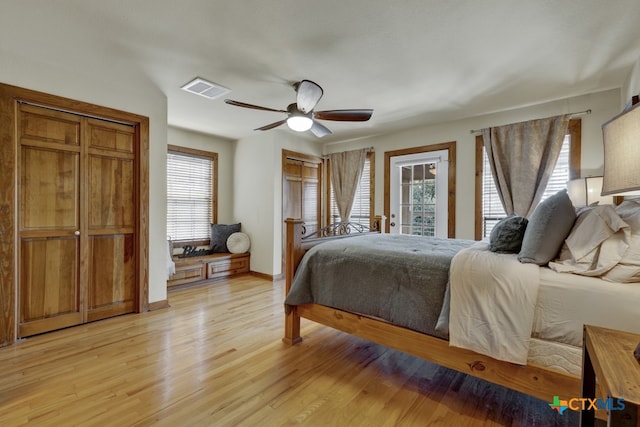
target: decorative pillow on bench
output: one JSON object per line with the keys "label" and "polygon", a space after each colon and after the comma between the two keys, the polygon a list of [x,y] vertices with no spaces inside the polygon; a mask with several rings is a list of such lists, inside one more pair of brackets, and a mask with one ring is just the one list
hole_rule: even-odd
{"label": "decorative pillow on bench", "polygon": [[249,251],[250,245],[250,239],[248,235],[244,233],[240,232],[233,232],[229,237],[226,242],[229,253],[236,254],[245,253]]}
{"label": "decorative pillow on bench", "polygon": [[237,232],[240,232],[241,228],[241,222],[236,224],[211,224],[211,238],[210,240],[211,244],[210,249],[215,253],[224,253],[229,252],[227,245],[227,241],[230,235]]}

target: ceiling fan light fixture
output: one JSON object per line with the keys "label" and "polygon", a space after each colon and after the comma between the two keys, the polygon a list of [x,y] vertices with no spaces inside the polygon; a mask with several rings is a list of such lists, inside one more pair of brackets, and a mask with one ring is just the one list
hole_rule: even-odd
{"label": "ceiling fan light fixture", "polygon": [[313,125],[313,120],[307,116],[301,115],[291,115],[287,120],[287,124],[289,128],[295,131],[300,132],[308,131]]}
{"label": "ceiling fan light fixture", "polygon": [[321,98],[323,94],[322,88],[317,84],[309,80],[303,80],[293,84],[293,86],[297,94],[295,102],[288,105],[286,111],[250,104],[229,99],[225,99],[225,103],[236,106],[258,110],[286,113],[287,117],[272,123],[259,127],[253,130],[260,131],[264,131],[276,128],[286,123],[291,130],[298,132],[304,132],[310,130],[312,134],[319,138],[332,134],[331,130],[322,124],[317,120],[326,120],[346,122],[361,122],[369,120],[373,113],[373,109],[342,109],[336,110],[314,111],[314,109]]}

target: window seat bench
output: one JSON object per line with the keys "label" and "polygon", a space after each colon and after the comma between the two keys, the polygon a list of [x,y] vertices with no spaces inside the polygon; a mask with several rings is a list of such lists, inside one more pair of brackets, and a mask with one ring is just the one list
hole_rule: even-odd
{"label": "window seat bench", "polygon": [[250,252],[238,254],[226,253],[216,253],[207,255],[190,257],[185,258],[173,257],[175,264],[176,273],[171,276],[167,283],[168,288],[175,286],[208,282],[238,274],[246,273],[250,273]]}

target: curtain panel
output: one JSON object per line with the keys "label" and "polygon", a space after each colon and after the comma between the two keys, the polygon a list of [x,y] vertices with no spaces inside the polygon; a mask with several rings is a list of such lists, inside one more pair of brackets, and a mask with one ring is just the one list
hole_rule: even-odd
{"label": "curtain panel", "polygon": [[483,142],[500,199],[507,215],[515,214],[519,216],[529,217],[541,199],[559,156],[567,130],[569,119],[569,114],[553,117],[482,129]]}
{"label": "curtain panel", "polygon": [[331,181],[333,186],[334,196],[340,217],[343,222],[349,221],[354,198],[364,165],[367,149],[361,149],[352,151],[335,153],[330,154],[329,158],[331,166]]}

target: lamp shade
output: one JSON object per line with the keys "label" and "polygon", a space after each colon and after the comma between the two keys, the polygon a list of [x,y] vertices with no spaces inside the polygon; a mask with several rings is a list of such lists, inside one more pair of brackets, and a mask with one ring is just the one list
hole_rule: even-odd
{"label": "lamp shade", "polygon": [[599,204],[614,204],[613,196],[601,196],[603,180],[603,176],[594,176],[570,180],[567,185],[568,194],[574,206],[577,207],[589,206],[597,202]]}
{"label": "lamp shade", "polygon": [[640,107],[639,103],[629,110],[624,112],[602,125],[604,149],[604,171],[602,195],[635,195],[640,194]]}

